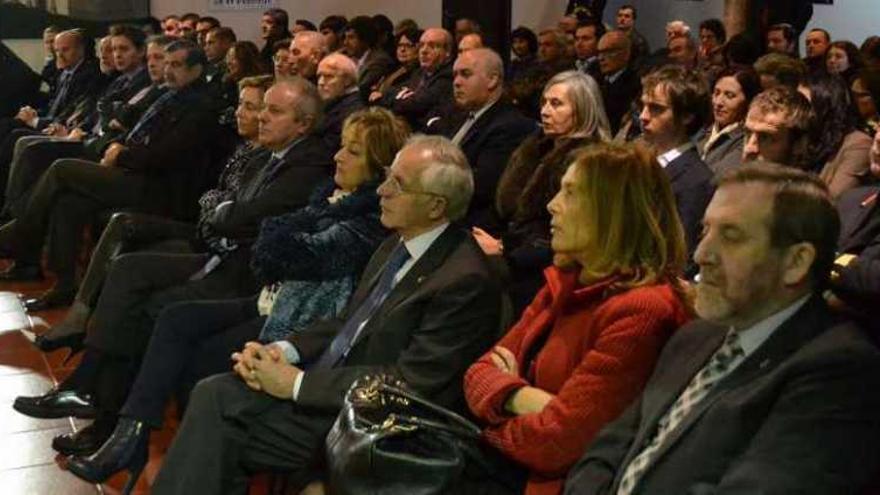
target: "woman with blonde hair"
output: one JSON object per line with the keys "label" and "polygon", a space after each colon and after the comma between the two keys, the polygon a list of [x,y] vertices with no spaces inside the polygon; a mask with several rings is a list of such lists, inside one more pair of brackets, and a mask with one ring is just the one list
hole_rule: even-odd
{"label": "woman with blonde hair", "polygon": [[566,473],[605,424],[617,417],[640,392],[652,370],[662,348],[672,332],[688,320],[690,313],[679,280],[686,254],[684,235],[669,182],[654,155],[638,145],[596,144],[578,152],[562,178],[561,187],[547,207],[550,213],[554,264],[544,271],[546,283],[511,330],[465,373],[464,390],[469,407],[485,427],[483,434],[491,464],[506,467],[479,481],[477,490],[467,480],[464,492],[519,493],[547,495],[560,493]]}
{"label": "woman with blonde hair", "polygon": [[257,278],[268,286],[277,285],[277,290],[264,289],[259,305],[256,297],[216,301],[193,301],[174,304],[163,310],[158,318],[138,374],[122,407],[116,428],[100,449],[90,457],[72,457],[68,465],[70,472],[92,483],[102,482],[120,470],[127,469],[132,474],[128,486],[133,486],[146,460],[150,429],[162,427],[166,403],[182,387],[192,387],[200,378],[231,370],[229,355],[249,341],[273,342],[303,330],[314,321],[336,317],[346,305],[360,274],[373,252],[388,233],[380,222],[378,186],[384,179],[384,172],[408,137],[409,129],[399,117],[381,107],[357,111],[346,119],[342,133],[342,146],[335,156],[336,170],[333,179],[316,188],[308,205],[296,211],[264,220],[253,248],[252,267]]}
{"label": "woman with blonde hair", "polygon": [[544,88],[541,107],[541,128],[539,132],[525,140],[513,153],[499,182],[496,195],[498,225],[486,225],[474,229],[474,235],[486,254],[502,256],[505,267],[509,272],[508,288],[517,314],[529,302],[543,282],[540,271],[553,260],[549,245],[549,216],[545,206],[555,194],[569,161],[569,154],[581,146],[610,140],[610,128],[597,83],[589,76],[577,71],[567,71],[558,74],[549,80]]}

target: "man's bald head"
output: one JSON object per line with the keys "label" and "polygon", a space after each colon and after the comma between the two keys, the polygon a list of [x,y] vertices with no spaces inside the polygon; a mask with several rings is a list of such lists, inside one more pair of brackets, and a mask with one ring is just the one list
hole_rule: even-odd
{"label": "man's bald head", "polygon": [[420,39],[419,60],[422,69],[432,72],[448,61],[453,49],[453,37],[447,30],[440,28],[429,28],[425,30]]}
{"label": "man's bald head", "polygon": [[503,64],[499,55],[491,49],[480,48],[467,51],[459,55],[455,62],[453,72],[453,95],[457,107],[471,111],[476,111],[500,97],[503,89]]}
{"label": "man's bald head", "polygon": [[470,33],[462,37],[458,45],[458,54],[463,53],[475,49],[484,47],[483,41],[481,35],[476,33]]}
{"label": "man's bald head", "polygon": [[56,67],[62,70],[74,67],[82,61],[85,55],[85,38],[83,34],[80,30],[68,30],[60,33],[54,38],[53,43],[56,56]]}
{"label": "man's bald head", "polygon": [[629,63],[631,51],[631,42],[629,37],[625,32],[618,30],[610,31],[603,35],[598,44],[598,53],[600,70],[603,75],[613,74],[625,68]]}

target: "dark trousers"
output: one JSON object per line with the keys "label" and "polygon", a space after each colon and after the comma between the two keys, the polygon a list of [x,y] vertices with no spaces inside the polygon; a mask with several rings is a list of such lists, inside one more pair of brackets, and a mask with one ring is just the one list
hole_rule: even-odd
{"label": "dark trousers", "polygon": [[228,494],[241,495],[246,492],[249,473],[261,471],[288,472],[294,494],[310,481],[317,479],[317,466],[322,463],[325,438],[336,418],[336,413],[306,410],[289,400],[276,399],[264,393],[251,390],[235,374],[227,373],[202,380],[195,388],[185,416],[150,492],[154,495]]}
{"label": "dark trousers", "polygon": [[64,158],[86,158],[85,148],[81,142],[70,141],[48,136],[37,135],[23,137],[17,140],[9,167],[5,187],[5,196],[3,210],[5,217],[17,218],[23,214],[28,201],[41,177],[56,160]]}
{"label": "dark trousers", "polygon": [[0,125],[0,192],[5,191],[9,168],[13,160],[14,150],[17,143],[23,137],[35,136],[40,136],[41,133],[24,125],[17,121],[12,121],[21,125],[10,124],[6,129],[4,133],[3,125]]}
{"label": "dark trousers", "polygon": [[126,252],[139,251],[187,254],[194,254],[188,241],[194,234],[195,225],[152,215],[126,212],[120,212],[112,215],[101,235],[94,249],[87,269],[77,292],[77,299],[90,307],[94,307],[104,285],[109,268],[114,260]]}
{"label": "dark trousers", "polygon": [[249,267],[249,249],[243,247],[229,254],[215,270],[199,280],[189,280],[210,259],[208,254],[131,253],[120,256],[111,265],[102,291],[91,317],[86,344],[103,352],[134,358],[143,355],[157,319],[162,310],[174,303],[199,300],[228,299],[253,295],[259,290]]}
{"label": "dark trousers", "polygon": [[95,163],[76,159],[63,159],[55,162],[41,179],[23,215],[13,224],[8,224],[0,230],[2,242],[12,244],[18,261],[33,264],[38,263],[45,238],[50,234],[49,257],[49,266],[57,275],[60,283],[75,284],[75,267],[84,228],[94,220],[97,213],[105,210],[139,206],[141,202],[146,180],[142,176],[128,173],[121,169],[101,166]]}
{"label": "dark trousers", "polygon": [[[186,396],[197,381],[210,375],[231,371],[230,353],[241,350],[245,343],[257,339],[265,318],[257,314],[256,297],[220,301],[199,301],[175,304],[163,311],[159,317],[136,379],[121,414],[144,422],[155,428],[161,428],[165,406],[175,392],[181,392]],[[178,406],[181,410],[185,405],[179,402]]]}

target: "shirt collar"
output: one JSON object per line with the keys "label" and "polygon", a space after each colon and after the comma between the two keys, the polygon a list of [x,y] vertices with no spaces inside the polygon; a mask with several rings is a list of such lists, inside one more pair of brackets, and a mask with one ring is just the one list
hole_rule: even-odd
{"label": "shirt collar", "polygon": [[491,100],[478,110],[473,113],[473,120],[476,121],[497,102],[501,97],[495,98]]}
{"label": "shirt collar", "polygon": [[687,142],[660,155],[657,158],[662,167],[667,167],[669,163],[680,157],[680,156],[695,145],[690,141]]}
{"label": "shirt collar", "polygon": [[607,82],[613,84],[622,74],[626,69],[625,67],[623,68],[618,71],[607,76],[606,77]]}
{"label": "shirt collar", "polygon": [[436,240],[446,229],[450,224],[447,222],[404,242],[405,247],[410,255],[412,262],[416,262],[430,247]]}
{"label": "shirt collar", "polygon": [[809,294],[804,296],[780,311],[756,323],[750,327],[739,331],[739,342],[746,356],[750,355],[755,351],[771,336],[774,331],[786,321],[806,303],[810,296]]}
{"label": "shirt collar", "polygon": [[301,136],[295,140],[283,149],[278,151],[272,152],[272,159],[283,159],[290,150],[303,140],[305,136]]}
{"label": "shirt collar", "polygon": [[364,53],[360,58],[357,63],[357,67],[360,68],[362,67],[371,51],[372,50],[368,49]]}

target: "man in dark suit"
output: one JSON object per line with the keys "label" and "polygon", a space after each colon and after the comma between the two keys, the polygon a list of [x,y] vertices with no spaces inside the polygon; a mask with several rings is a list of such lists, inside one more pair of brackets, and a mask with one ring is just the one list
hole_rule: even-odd
{"label": "man in dark suit", "polygon": [[419,43],[419,69],[415,71],[400,91],[395,94],[389,93],[381,103],[405,118],[413,129],[423,129],[428,114],[449,102],[452,91],[452,68],[451,59],[453,48],[453,38],[449,32],[441,28],[428,28],[423,33]]}
{"label": "man in dark suit", "polygon": [[71,159],[57,160],[41,179],[22,216],[0,227],[0,247],[15,258],[16,264],[2,275],[7,280],[41,278],[40,256],[47,233],[51,230],[50,253],[57,253],[67,266],[54,266],[60,270],[72,270],[78,253],[83,229],[99,212],[110,209],[135,208],[182,219],[190,218],[197,211],[196,198],[213,179],[210,163],[212,139],[216,132],[216,112],[201,77],[205,59],[202,49],[189,41],[178,41],[167,46],[166,84],[172,89],[155,101],[123,139],[108,146],[100,163]]}
{"label": "man in dark suit", "polygon": [[[462,408],[461,375],[470,362],[491,344],[499,320],[500,293],[481,250],[467,231],[449,224],[464,216],[472,189],[471,173],[462,152],[442,137],[423,137],[412,140],[399,154],[380,189],[383,225],[397,232],[380,247],[368,265],[355,294],[342,318],[315,324],[287,341],[266,346],[250,343],[236,356],[235,374],[218,375],[201,382],[194,391],[183,423],[153,486],[154,495],[200,492],[204,494],[238,493],[245,489],[247,469],[290,470],[294,492],[320,474],[314,469],[321,459],[325,438],[340,409],[344,393],[356,379],[366,373],[384,371],[399,375],[417,392],[447,407]],[[429,180],[442,175],[443,181]]]}
{"label": "man in dark suit", "polygon": [[598,53],[598,42],[605,33],[605,28],[600,20],[589,20],[579,24],[574,33],[575,63],[576,69],[592,77],[598,82],[601,80],[601,72],[599,68]]}
{"label": "man in dark suit", "polygon": [[601,76],[598,82],[602,93],[604,106],[611,128],[612,134],[616,134],[620,128],[623,117],[630,109],[633,102],[639,95],[641,91],[641,85],[638,74],[631,66],[631,40],[623,31],[609,31],[599,40],[598,49],[598,59]]}
{"label": "man in dark suit", "polygon": [[162,310],[173,303],[201,299],[219,299],[250,296],[260,290],[250,268],[250,244],[256,237],[261,220],[304,206],[318,183],[329,176],[333,156],[311,129],[319,119],[320,99],[314,86],[297,77],[275,83],[264,95],[265,108],[260,115],[259,141],[266,151],[254,155],[234,199],[218,204],[212,216],[199,225],[204,238],[216,239],[205,253],[135,252],[118,257],[110,267],[101,295],[91,315],[84,360],[90,364],[58,387],[41,396],[17,398],[14,408],[33,417],[64,417],[72,396],[82,403],[98,405],[98,415],[94,423],[72,434],[61,435],[53,440],[53,448],[65,454],[89,454],[103,444],[115,427],[117,414],[137,369],[136,363],[146,348],[156,319]]}
{"label": "man in dark suit", "polygon": [[346,28],[343,41],[344,51],[357,63],[357,83],[363,101],[366,101],[373,88],[383,77],[394,69],[395,62],[385,50],[378,46],[379,34],[371,18],[367,16],[357,16],[350,20]]}
{"label": "man in dark suit", "polygon": [[359,93],[357,84],[358,80],[356,64],[348,57],[340,53],[333,53],[323,58],[318,65],[317,73],[318,79],[317,88],[324,105],[324,117],[314,132],[324,141],[326,147],[334,153],[341,147],[341,134],[345,119],[354,112],[364,107],[363,100]]}
{"label": "man in dark suit", "polygon": [[53,122],[63,122],[81,97],[94,91],[97,83],[101,76],[97,61],[86,53],[88,43],[82,30],[70,30],[59,33],[54,40],[56,67],[60,70],[57,89],[48,104],[46,112],[42,114],[30,106],[21,107],[14,118],[0,119],[0,143],[4,140],[13,129],[26,129],[40,131]]}
{"label": "man in dark suit", "polygon": [[738,167],[720,179],[719,187],[706,213],[704,233],[695,257],[700,266],[700,281],[696,286],[695,312],[702,318],[677,331],[666,346],[642,395],[617,419],[600,432],[568,477],[565,494],[817,494],[859,493],[880,466],[880,394],[880,353],[857,326],[832,315],[821,296],[832,264],[839,223],[825,186],[819,179],[801,171],[767,162]]}
{"label": "man in dark suit", "polygon": [[512,152],[528,135],[537,130],[536,123],[522,115],[517,108],[502,99],[503,87],[503,66],[500,56],[491,49],[477,48],[460,54],[455,61],[453,87],[454,107],[438,113],[428,119],[427,132],[434,134],[441,134],[449,138],[462,149],[473,171],[474,177],[474,192],[466,222],[495,234],[499,226],[494,210],[496,188]]}
{"label": "man in dark suit", "polygon": [[[645,78],[643,92],[641,97],[642,109],[640,116],[645,141],[652,145],[658,154],[658,160],[668,174],[676,200],[679,214],[684,227],[689,254],[693,254],[698,241],[702,218],[713,192],[712,173],[702,160],[694,144],[689,137],[705,125],[709,110],[709,92],[706,84],[696,72],[670,65],[657,70]],[[696,266],[691,264],[686,271],[689,276],[696,272]]]}

